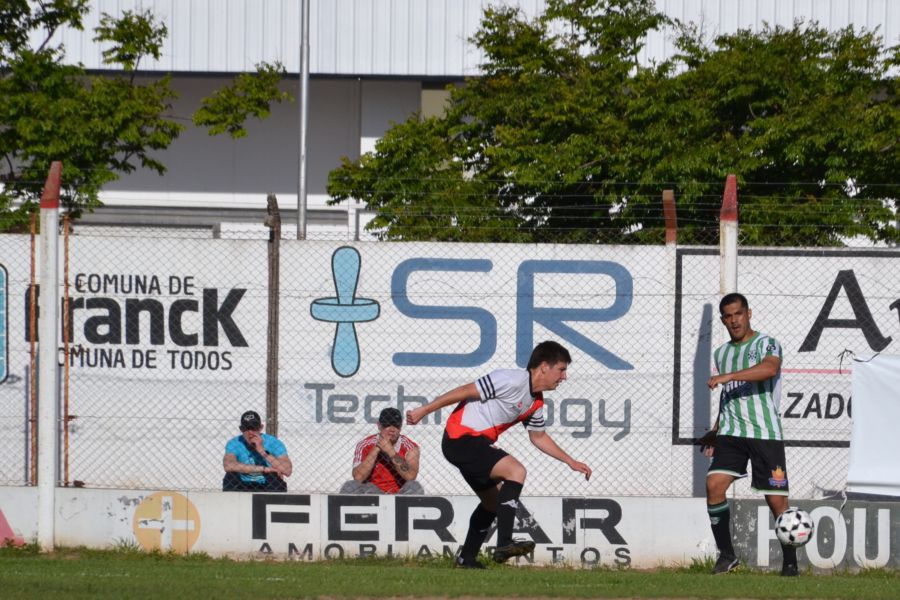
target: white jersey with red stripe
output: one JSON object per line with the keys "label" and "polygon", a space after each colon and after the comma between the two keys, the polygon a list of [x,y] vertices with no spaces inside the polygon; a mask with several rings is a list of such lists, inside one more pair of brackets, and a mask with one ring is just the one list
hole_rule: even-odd
{"label": "white jersey with red stripe", "polygon": [[450,438],[455,439],[465,436],[484,436],[496,442],[500,434],[515,424],[521,422],[529,431],[543,431],[545,427],[543,412],[544,403],[542,394],[532,392],[530,372],[522,369],[498,369],[478,379],[475,383],[480,397],[465,400],[458,405],[449,418],[446,427],[446,432]]}

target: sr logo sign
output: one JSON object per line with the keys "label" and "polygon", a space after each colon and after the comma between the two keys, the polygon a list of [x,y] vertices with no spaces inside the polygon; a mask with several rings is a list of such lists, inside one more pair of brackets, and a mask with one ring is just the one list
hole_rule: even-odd
{"label": "sr logo sign", "polygon": [[[515,344],[517,365],[525,367],[534,345],[534,326],[538,325],[551,332],[563,343],[579,349],[599,363],[612,370],[631,370],[635,367],[629,360],[578,331],[571,323],[596,323],[616,321],[628,313],[633,302],[633,278],[626,266],[612,261],[562,260],[524,260],[518,265],[514,288],[504,292],[515,297]],[[475,349],[464,353],[432,352],[397,352],[392,355],[393,365],[404,367],[477,367],[490,361],[497,349],[498,331],[497,316],[490,310],[481,306],[418,304],[411,299],[413,292],[423,292],[412,281],[416,275],[424,273],[459,273],[464,284],[468,274],[493,272],[494,262],[487,259],[433,258],[417,257],[401,261],[393,270],[390,283],[390,296],[398,313],[404,317],[416,320],[448,320],[473,323],[477,333]],[[356,324],[375,320],[382,314],[378,302],[356,295],[362,261],[358,251],[351,247],[340,247],[332,256],[332,274],[336,291],[336,297],[315,299],[310,306],[311,316],[317,320],[336,324],[332,356],[333,371],[343,377],[350,377],[358,371],[362,353],[356,333]],[[602,278],[610,282],[612,302],[606,306],[570,307],[546,306],[540,303],[539,277],[565,275],[576,281],[580,278]],[[443,296],[447,290],[438,290]]]}

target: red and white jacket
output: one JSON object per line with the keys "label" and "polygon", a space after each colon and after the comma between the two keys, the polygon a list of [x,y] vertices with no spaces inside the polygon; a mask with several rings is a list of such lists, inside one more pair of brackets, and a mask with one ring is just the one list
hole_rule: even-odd
{"label": "red and white jacket", "polygon": [[450,438],[455,439],[465,436],[484,436],[496,442],[500,434],[520,421],[529,431],[543,431],[545,427],[543,411],[544,402],[542,394],[531,392],[530,372],[522,369],[498,369],[476,380],[480,398],[468,399],[459,403],[448,419],[446,431]]}
{"label": "red and white jacket", "polygon": [[[380,451],[372,471],[366,482],[375,485],[387,493],[397,493],[406,481]],[[358,443],[355,450],[353,466],[355,467],[362,463],[365,458],[377,443],[378,434],[374,434],[365,438]],[[419,446],[407,437],[401,434],[394,448],[400,456],[405,458],[408,452]]]}

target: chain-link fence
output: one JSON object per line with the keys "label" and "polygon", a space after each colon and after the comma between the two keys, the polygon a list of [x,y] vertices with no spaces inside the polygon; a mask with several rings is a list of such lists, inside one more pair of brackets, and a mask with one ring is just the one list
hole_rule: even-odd
{"label": "chain-link fence", "polygon": [[[297,241],[284,238],[280,244],[277,436],[286,444],[295,469],[287,484],[292,491],[336,492],[351,475],[354,446],[376,430],[377,413],[387,405],[406,410],[497,368],[524,367],[533,344],[552,337],[573,351],[569,380],[547,396],[547,429],[563,449],[594,467],[590,483],[530,445],[526,433],[516,428],[502,436],[499,443],[530,469],[525,492],[530,495],[702,496],[707,462],[691,442],[709,427],[718,399],[706,388],[712,348],[728,339],[718,321],[719,251],[706,247]],[[69,289],[60,334],[60,418],[68,433],[61,436],[60,479],[65,485],[155,489],[220,489],[225,442],[238,433],[239,415],[252,408],[267,417],[268,279],[268,239],[234,233],[216,239],[164,234],[125,236],[96,231],[68,236],[59,289]],[[782,407],[794,497],[816,499],[842,489],[846,477],[851,408],[849,363],[843,352],[890,351],[897,346],[899,281],[896,249],[860,250],[744,249],[739,258],[739,289],[750,297],[754,327],[778,337],[785,349]],[[28,235],[0,236],[5,273],[7,378],[0,388],[1,485],[29,484],[32,461],[30,323],[31,241]],[[466,484],[440,453],[440,440],[449,409],[404,432],[422,447],[420,481],[428,494],[469,493]]]}
{"label": "chain-link fence", "polygon": [[[740,250],[738,287],[750,297],[754,328],[775,336],[782,344],[785,354],[782,366],[781,410],[787,445],[787,459],[790,466],[792,495],[802,498],[816,498],[836,494],[843,489],[847,472],[852,411],[851,380],[853,357],[883,351],[896,353],[898,322],[896,310],[900,296],[900,278],[896,273],[900,251],[887,249],[749,249]],[[711,351],[716,345],[727,340],[717,318],[719,257],[716,249],[684,248],[678,250],[676,294],[676,369],[680,376],[675,395],[681,438],[687,438],[709,415],[703,382],[709,371]],[[749,492],[749,482],[738,482],[738,494]]]}

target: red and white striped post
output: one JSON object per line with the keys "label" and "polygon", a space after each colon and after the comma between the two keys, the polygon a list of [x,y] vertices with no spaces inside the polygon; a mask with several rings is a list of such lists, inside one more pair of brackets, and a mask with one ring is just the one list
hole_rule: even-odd
{"label": "red and white striped post", "polygon": [[723,200],[720,212],[720,291],[721,295],[737,292],[738,267],[737,263],[738,235],[738,211],[736,177],[733,173],[727,176]]}
{"label": "red and white striped post", "polygon": [[57,424],[58,420],[58,409],[57,394],[58,386],[57,353],[59,264],[58,254],[59,204],[60,197],[62,162],[54,161],[51,165],[40,202],[41,229],[40,234],[39,316],[38,331],[39,336],[38,415],[38,541],[43,551],[52,551],[55,545],[55,495],[58,448]]}

